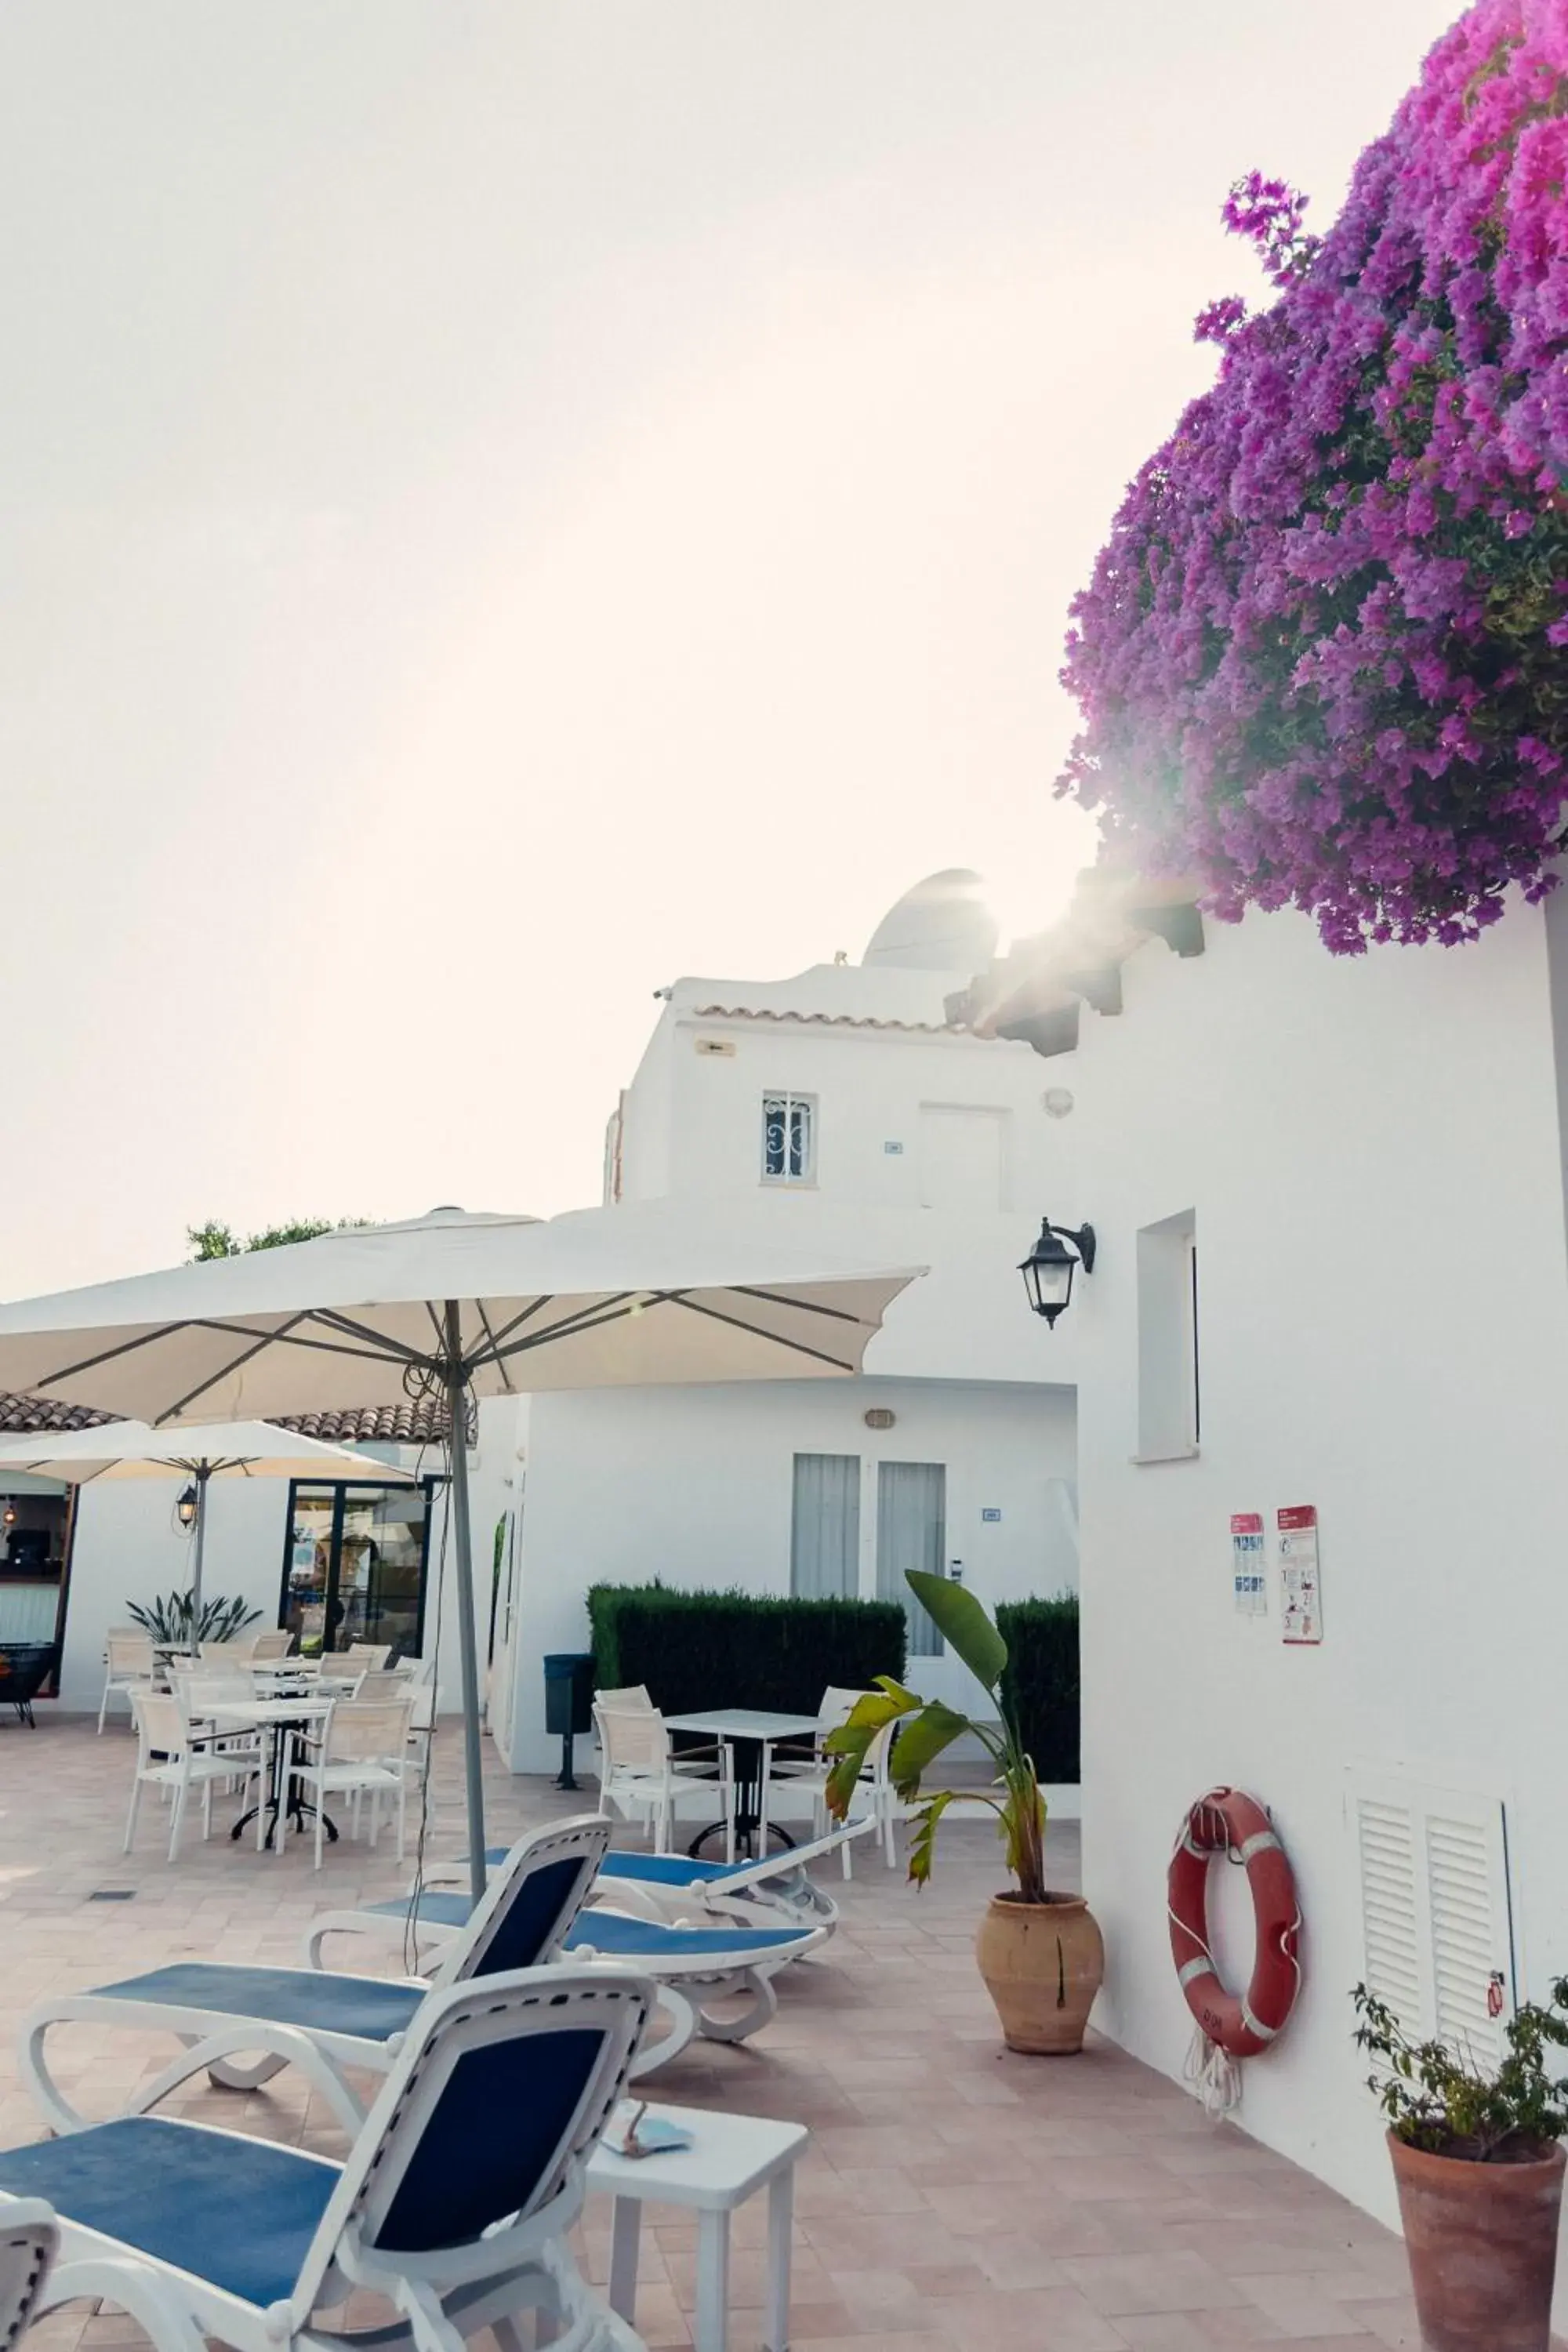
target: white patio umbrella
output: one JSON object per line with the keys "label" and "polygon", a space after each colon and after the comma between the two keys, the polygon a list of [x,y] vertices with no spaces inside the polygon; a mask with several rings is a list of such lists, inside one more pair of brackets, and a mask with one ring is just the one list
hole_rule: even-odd
{"label": "white patio umbrella", "polygon": [[341,1449],[260,1421],[201,1425],[182,1440],[141,1422],[125,1420],[69,1432],[39,1433],[0,1443],[0,1470],[17,1470],[76,1486],[105,1478],[184,1477],[195,1487],[195,1507],[191,1584],[193,1640],[198,1637],[201,1617],[207,1486],[214,1477],[316,1477],[326,1481],[372,1477],[384,1483],[410,1482],[415,1474],[352,1449]]}
{"label": "white patio umbrella", "polygon": [[300,1244],[182,1267],[0,1307],[0,1386],[133,1414],[157,1426],[243,1414],[266,1417],[441,1396],[448,1412],[452,1526],[458,1598],[471,1880],[476,1899],[484,1892],[481,1755],[465,1430],[468,1398],[560,1389],[853,1375],[891,1299],[924,1268],[887,1269],[835,1262],[799,1238],[789,1213],[801,1203],[773,1201],[775,1238],[718,1202],[656,1201],[540,1220],[441,1209],[409,1223],[334,1233]]}

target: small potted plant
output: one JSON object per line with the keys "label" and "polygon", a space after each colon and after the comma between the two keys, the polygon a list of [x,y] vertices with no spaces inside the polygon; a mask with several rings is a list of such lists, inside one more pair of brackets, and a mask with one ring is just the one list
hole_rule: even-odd
{"label": "small potted plant", "polygon": [[193,1625],[194,1596],[189,1590],[155,1597],[148,1608],[128,1601],[127,1615],[160,1646],[187,1648],[199,1642],[227,1642],[260,1617],[260,1612],[237,1596],[215,1596],[203,1601],[199,1625]]}
{"label": "small potted plant", "polygon": [[1489,2071],[1438,2039],[1412,2043],[1390,2008],[1361,1984],[1352,1995],[1360,2021],[1354,2039],[1375,2061],[1369,2081],[1389,2121],[1388,2136],[1422,2340],[1436,2352],[1547,2352],[1565,2158],[1561,2141],[1568,2132],[1568,2078],[1553,2080],[1547,2071],[1550,2050],[1568,2048],[1568,1977],[1552,1982],[1549,2005],[1525,2004],[1506,2023],[1507,2056]]}
{"label": "small potted plant", "polygon": [[[1009,1654],[1001,1634],[977,1599],[962,1586],[929,1572],[908,1571],[907,1582],[947,1643],[993,1697],[998,1720],[977,1721],[938,1700],[926,1700],[888,1677],[858,1701],[847,1722],[824,1742],[836,1759],[826,1791],[828,1809],[838,1820],[846,1817],[872,1746],[883,1733],[894,1738],[890,1774],[899,1798],[918,1802],[910,1849],[910,1878],[921,1886],[931,1877],[937,1822],[954,1801],[981,1802],[993,1810],[1014,1886],[993,1896],[976,1935],[976,1958],[1011,2049],[1034,2055],[1078,2052],[1103,1972],[1103,1946],[1098,1926],[1081,1897],[1047,1889],[1045,1881],[1046,1805],[1013,1708],[1002,1690]],[[924,1775],[938,1757],[965,1734],[978,1740],[996,1768],[991,1788],[925,1790]]]}

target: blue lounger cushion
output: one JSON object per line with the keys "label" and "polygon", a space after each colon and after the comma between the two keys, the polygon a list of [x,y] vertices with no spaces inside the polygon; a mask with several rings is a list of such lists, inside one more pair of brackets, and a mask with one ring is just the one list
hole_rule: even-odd
{"label": "blue lounger cushion", "polygon": [[58,2139],[0,2153],[0,2192],[45,2198],[64,2219],[111,2237],[263,2308],[289,2295],[341,2172],[336,2164],[260,2139],[245,2138],[166,2119],[138,2117],[108,2122]]}
{"label": "blue lounger cushion", "polygon": [[[683,1958],[710,1954],[721,1961],[733,1956],[788,1948],[815,1935],[811,1927],[766,1929],[745,1927],[679,1928],[598,1909],[582,1913],[563,1940],[562,1949],[568,1953],[584,1949],[640,1958],[656,1970],[661,1956]],[[443,1925],[463,1926],[469,1911],[469,1897],[426,1892],[420,1901],[420,1918]],[[408,1898],[367,1907],[378,1916],[406,1917]]]}
{"label": "blue lounger cushion", "polygon": [[[439,1890],[424,1889],[418,1897],[418,1916],[421,1922],[447,1927],[460,1928],[467,1925],[473,1907],[470,1896]],[[408,1919],[412,1898],[405,1896],[363,1906],[367,1915]]]}
{"label": "blue lounger cushion", "polygon": [[661,1957],[711,1956],[720,1961],[737,1956],[781,1953],[816,1937],[811,1928],[678,1928],[601,1910],[582,1913],[563,1941],[567,1953],[586,1949],[642,1959],[656,1972]]}
{"label": "blue lounger cushion", "polygon": [[95,1996],[202,2011],[347,2035],[373,2042],[384,2041],[407,2029],[427,1990],[381,1979],[342,1976],[311,1970],[198,1963],[171,1965],[127,1980],[92,1988]]}
{"label": "blue lounger cushion", "polygon": [[641,1883],[685,1887],[720,1883],[754,1866],[750,1863],[705,1863],[680,1856],[616,1852],[606,1853],[597,1874],[600,1878],[622,1878]]}

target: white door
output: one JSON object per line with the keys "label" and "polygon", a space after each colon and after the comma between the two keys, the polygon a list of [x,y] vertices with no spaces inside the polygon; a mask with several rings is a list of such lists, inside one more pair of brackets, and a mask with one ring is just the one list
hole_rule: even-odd
{"label": "white door", "polygon": [[931,1209],[980,1213],[1005,1207],[1005,1113],[991,1109],[925,1105],[920,1110],[920,1182],[921,1205]]}

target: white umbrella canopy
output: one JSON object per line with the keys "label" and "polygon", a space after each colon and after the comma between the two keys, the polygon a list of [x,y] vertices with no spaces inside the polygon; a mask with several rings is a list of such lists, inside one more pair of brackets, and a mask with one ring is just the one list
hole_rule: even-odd
{"label": "white umbrella canopy", "polygon": [[27,1434],[0,1444],[0,1473],[8,1468],[78,1486],[103,1479],[184,1477],[195,1489],[191,1596],[192,1634],[197,1639],[201,1623],[207,1486],[213,1477],[316,1477],[331,1480],[373,1477],[381,1483],[407,1483],[415,1474],[352,1449],[341,1449],[259,1421],[200,1425],[178,1434],[130,1419],[83,1429]]}
{"label": "white umbrella canopy", "polygon": [[[665,1200],[574,1213],[549,1221],[440,1209],[407,1223],[332,1233],[301,1243],[0,1306],[0,1386],[132,1414],[157,1426],[248,1414],[266,1418],[442,1395],[453,1433],[464,1430],[468,1397],[598,1387],[856,1374],[889,1303],[924,1267],[880,1268],[834,1262],[775,1218],[776,1238],[719,1202]],[[471,1874],[476,1901],[484,1892],[482,1790],[466,1447],[450,1444],[454,1554],[458,1592]]]}
{"label": "white umbrella canopy", "polygon": [[464,1385],[477,1396],[603,1386],[854,1373],[889,1300],[924,1268],[869,1269],[847,1265],[788,1238],[765,1243],[716,1209],[658,1201],[542,1220],[440,1210],[406,1223],[334,1233],[306,1242],[0,1306],[0,1385],[135,1415],[155,1424],[232,1415],[272,1416],[404,1402],[428,1383],[445,1388],[453,1347],[447,1304],[455,1303]]}

